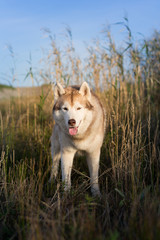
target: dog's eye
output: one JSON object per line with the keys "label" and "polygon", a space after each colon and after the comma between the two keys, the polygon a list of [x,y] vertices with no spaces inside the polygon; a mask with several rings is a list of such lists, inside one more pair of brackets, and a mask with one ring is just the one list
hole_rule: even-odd
{"label": "dog's eye", "polygon": [[64,107],[63,110],[68,111],[68,108],[66,107]]}
{"label": "dog's eye", "polygon": [[77,110],[81,110],[81,107],[78,107]]}

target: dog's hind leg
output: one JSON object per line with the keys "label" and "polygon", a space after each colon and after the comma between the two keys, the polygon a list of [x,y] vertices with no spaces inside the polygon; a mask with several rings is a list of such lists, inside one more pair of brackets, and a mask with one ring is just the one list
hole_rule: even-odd
{"label": "dog's hind leg", "polygon": [[56,134],[56,130],[55,128],[51,137],[51,148],[52,162],[51,173],[49,182],[51,182],[53,178],[56,178],[58,173],[59,164],[61,156],[60,147],[58,135]]}

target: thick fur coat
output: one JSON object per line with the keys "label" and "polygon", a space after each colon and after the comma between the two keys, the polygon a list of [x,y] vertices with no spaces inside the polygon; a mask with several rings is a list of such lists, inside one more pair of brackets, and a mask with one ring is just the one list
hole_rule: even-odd
{"label": "thick fur coat", "polygon": [[55,86],[54,93],[54,99],[55,101],[53,109],[53,117],[55,121],[53,132],[51,138],[51,150],[53,165],[52,163],[51,179],[57,176],[60,158],[61,160],[62,180],[65,185],[65,190],[69,190],[71,186],[71,171],[74,157],[77,151],[81,150],[85,152],[86,154],[89,170],[91,182],[91,190],[94,196],[100,194],[98,182],[98,176],[100,156],[100,152],[103,141],[105,130],[105,112],[103,107],[98,97],[90,90],[89,85],[84,81],[80,87],[75,86],[64,88],[59,83]]}

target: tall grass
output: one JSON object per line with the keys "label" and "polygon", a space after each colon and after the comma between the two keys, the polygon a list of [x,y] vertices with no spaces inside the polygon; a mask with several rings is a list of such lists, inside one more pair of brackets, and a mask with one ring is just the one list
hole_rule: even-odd
{"label": "tall grass", "polygon": [[155,76],[153,60],[148,53],[149,44],[145,41],[141,43],[135,43],[126,19],[124,23],[127,30],[127,44],[118,49],[109,30],[105,31],[105,40],[96,41],[94,46],[88,48],[88,58],[84,62],[77,57],[73,44],[71,32],[68,30],[69,41],[66,49],[60,49],[54,39],[50,35],[51,43],[51,50],[45,62],[47,67],[41,71],[39,76],[46,82],[51,80],[60,81],[65,84],[74,83],[80,84],[83,80],[87,80],[101,99],[106,109],[106,116],[107,128],[101,155],[99,181],[102,195],[102,199],[95,199],[91,196],[87,166],[83,156],[75,158],[72,174],[72,191],[68,194],[64,194],[60,172],[57,180],[51,184],[48,183],[51,164],[50,147],[50,137],[53,125],[51,113],[53,105],[53,97],[52,88],[49,84],[43,86],[39,97],[14,99],[7,102],[0,101],[0,150],[1,154],[0,163],[0,239],[108,239],[112,240],[121,239],[159,239],[160,235],[160,152],[159,148],[160,140],[159,118],[160,114],[159,91],[160,87],[157,72]]}

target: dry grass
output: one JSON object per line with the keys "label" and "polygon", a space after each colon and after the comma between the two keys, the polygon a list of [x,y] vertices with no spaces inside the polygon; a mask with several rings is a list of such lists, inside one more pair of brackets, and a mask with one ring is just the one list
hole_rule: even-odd
{"label": "dry grass", "polygon": [[41,71],[40,76],[46,81],[54,78],[64,83],[81,83],[84,78],[91,84],[106,106],[107,124],[106,135],[102,149],[99,180],[102,196],[102,200],[91,198],[87,166],[83,157],[76,157],[74,164],[74,168],[72,172],[72,191],[68,194],[64,195],[60,172],[58,179],[51,186],[48,182],[51,162],[49,139],[53,125],[51,114],[53,103],[53,94],[50,85],[44,87],[40,97],[21,97],[0,103],[0,149],[1,153],[0,164],[0,233],[1,239],[101,239],[115,240],[120,239],[141,239],[148,240],[160,238],[160,171],[160,152],[159,148],[160,140],[159,118],[160,114],[159,92],[160,88],[157,76],[154,72],[154,67],[145,51],[148,45],[135,45],[128,30],[128,47],[118,52],[109,31],[108,36],[107,49],[97,41],[95,48],[90,48],[88,58],[82,70],[81,60],[76,57],[71,39],[67,47],[66,55],[57,47],[56,42],[52,40],[52,50],[48,57],[45,71]]}

